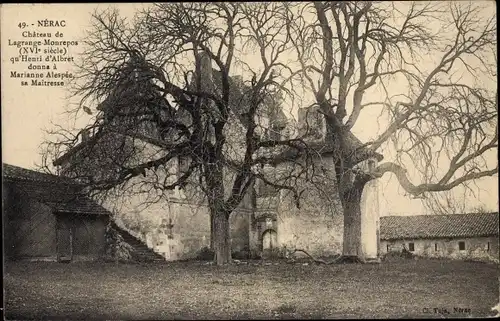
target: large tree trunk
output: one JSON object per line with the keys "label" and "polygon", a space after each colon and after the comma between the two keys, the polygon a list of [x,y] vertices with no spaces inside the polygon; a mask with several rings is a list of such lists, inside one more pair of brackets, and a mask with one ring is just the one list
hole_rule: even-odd
{"label": "large tree trunk", "polygon": [[361,198],[361,191],[359,191],[355,188],[352,188],[345,194],[341,198],[344,215],[344,225],[343,248],[343,257],[356,259],[362,254],[361,239],[361,208],[360,204]]}
{"label": "large tree trunk", "polygon": [[217,265],[223,265],[231,262],[230,226],[229,221],[230,213],[225,206],[224,197],[223,173],[222,166],[218,163],[213,162],[208,168],[206,175],[207,183],[209,190],[213,193],[208,197],[209,209],[210,207],[211,248],[214,252],[214,260]]}
{"label": "large tree trunk", "polygon": [[364,262],[364,257],[362,244],[361,215],[362,217],[361,208],[361,197],[366,181],[357,179],[350,188],[345,190],[340,196],[344,214],[344,225],[343,248],[342,262]]}
{"label": "large tree trunk", "polygon": [[231,252],[230,231],[229,216],[226,212],[222,211],[216,211],[213,216],[213,242],[213,248],[215,255],[214,260],[217,265],[222,265],[227,264],[231,262]]}

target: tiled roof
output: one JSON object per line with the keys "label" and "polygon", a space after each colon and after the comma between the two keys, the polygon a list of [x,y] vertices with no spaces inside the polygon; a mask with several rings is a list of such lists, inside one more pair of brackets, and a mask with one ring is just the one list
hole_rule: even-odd
{"label": "tiled roof", "polygon": [[3,179],[11,179],[27,181],[44,182],[51,182],[62,183],[75,184],[75,182],[68,178],[50,174],[48,174],[11,165],[3,163],[3,169],[2,167],[3,175]]}
{"label": "tiled roof", "polygon": [[3,163],[3,176],[4,180],[10,182],[14,185],[15,191],[23,196],[36,200],[51,207],[54,212],[87,214],[98,215],[110,215],[109,211],[82,194],[82,186],[77,183],[73,180],[68,178],[39,172]]}
{"label": "tiled roof", "polygon": [[435,215],[397,216],[391,216],[381,217],[380,222],[380,235],[382,240],[408,239],[431,238],[444,238],[473,237],[499,235],[499,215],[496,211],[495,213],[471,214]]}

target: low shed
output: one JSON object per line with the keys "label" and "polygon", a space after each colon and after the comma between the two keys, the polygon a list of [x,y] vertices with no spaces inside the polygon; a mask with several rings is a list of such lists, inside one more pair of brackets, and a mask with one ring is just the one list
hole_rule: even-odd
{"label": "low shed", "polygon": [[94,260],[103,257],[106,252],[106,230],[110,217],[110,213],[98,204],[83,195],[81,185],[67,178],[43,173],[3,163],[3,182],[2,186],[4,251],[7,259],[23,259],[61,261],[84,260]]}
{"label": "low shed", "polygon": [[381,217],[380,223],[381,237],[381,249],[382,254],[393,251],[399,251],[404,248],[417,255],[433,257],[465,258],[488,255],[497,258],[499,253],[499,215],[497,211],[492,213],[477,213],[442,215],[389,216]]}

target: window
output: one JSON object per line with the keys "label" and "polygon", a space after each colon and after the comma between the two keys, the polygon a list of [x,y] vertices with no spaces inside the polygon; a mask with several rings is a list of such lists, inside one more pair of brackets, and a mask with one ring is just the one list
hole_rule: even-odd
{"label": "window", "polygon": [[487,242],[487,250],[489,253],[490,249],[490,242]]}
{"label": "window", "polygon": [[387,248],[387,252],[391,251],[390,250],[390,247],[388,243],[386,246]]}
{"label": "window", "polygon": [[412,253],[415,249],[414,248],[414,243],[409,243],[408,245],[410,253],[411,251]]}
{"label": "window", "polygon": [[464,251],[465,249],[465,242],[461,241],[457,244],[459,244],[459,249],[460,251]]}
{"label": "window", "polygon": [[189,162],[189,158],[185,156],[182,156],[178,157],[178,172],[181,174],[185,173],[188,169],[190,165]]}
{"label": "window", "polygon": [[168,224],[166,219],[162,219],[162,223],[161,223],[160,227],[163,228],[167,235],[168,240],[169,239],[173,239],[173,229],[174,225],[172,223],[172,219],[170,218],[169,217]]}
{"label": "window", "polygon": [[438,252],[438,245],[439,244],[435,243],[435,248],[434,246],[436,252],[437,250]]}

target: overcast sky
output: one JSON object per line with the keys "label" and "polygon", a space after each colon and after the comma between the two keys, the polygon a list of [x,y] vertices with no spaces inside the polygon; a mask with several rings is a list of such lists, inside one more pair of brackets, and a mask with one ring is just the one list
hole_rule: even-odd
{"label": "overcast sky", "polygon": [[[3,162],[27,168],[33,168],[41,162],[39,146],[45,138],[44,130],[53,128],[52,122],[66,127],[75,122],[82,127],[89,120],[89,116],[82,115],[77,119],[69,118],[64,112],[68,104],[66,88],[56,87],[21,87],[19,79],[10,78],[10,71],[25,71],[27,64],[13,64],[9,59],[18,55],[18,49],[14,46],[8,46],[9,40],[30,40],[21,36],[22,32],[27,30],[41,32],[44,28],[34,28],[29,25],[43,19],[66,21],[66,27],[54,29],[64,33],[64,40],[75,40],[80,41],[89,27],[91,14],[96,8],[101,9],[107,8],[108,4],[80,4],[76,4],[10,5],[2,5],[1,26],[2,73],[1,77],[2,95],[2,148]],[[413,200],[407,197],[395,178],[390,175],[385,175],[380,181],[381,199],[381,215],[395,215],[424,214],[427,213],[420,200]],[[498,206],[498,180],[496,176],[479,181],[475,190],[475,195],[466,195],[464,200],[470,208],[481,204],[489,210],[496,210]],[[132,17],[133,13],[141,4],[112,4],[119,7],[122,14]],[[60,63],[58,71],[71,71],[71,65]],[[28,27],[24,29],[19,28],[18,23],[26,22]],[[366,127],[367,123],[360,119],[361,127]],[[78,55],[78,48],[69,54]],[[462,190],[457,190],[458,195],[464,195]],[[366,115],[366,121],[374,116]]]}

